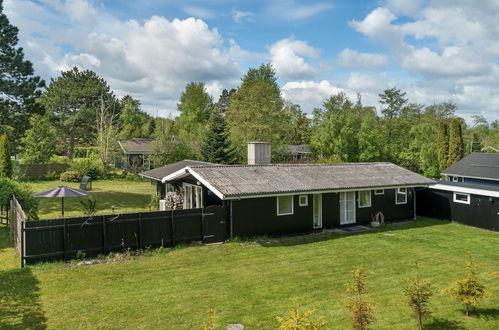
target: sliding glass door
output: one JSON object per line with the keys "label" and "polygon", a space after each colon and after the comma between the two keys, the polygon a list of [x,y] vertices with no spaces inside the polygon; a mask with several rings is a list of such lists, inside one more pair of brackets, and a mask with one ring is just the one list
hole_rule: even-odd
{"label": "sliding glass door", "polygon": [[340,192],[340,225],[352,224],[356,222],[355,205],[355,192]]}

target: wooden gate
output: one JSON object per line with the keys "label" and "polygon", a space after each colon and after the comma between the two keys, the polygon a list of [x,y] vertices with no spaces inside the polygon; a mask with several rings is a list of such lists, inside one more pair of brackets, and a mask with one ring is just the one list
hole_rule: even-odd
{"label": "wooden gate", "polygon": [[207,244],[214,243],[224,242],[227,236],[226,229],[226,214],[225,209],[221,206],[209,206],[203,210],[203,243]]}

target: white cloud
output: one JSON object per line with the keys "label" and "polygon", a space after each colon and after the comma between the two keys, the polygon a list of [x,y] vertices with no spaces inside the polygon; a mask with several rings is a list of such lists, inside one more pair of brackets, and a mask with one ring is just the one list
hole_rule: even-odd
{"label": "white cloud", "polygon": [[290,38],[286,38],[279,41],[270,46],[270,54],[273,66],[275,67],[278,77],[282,79],[299,79],[310,78],[315,75],[316,71],[312,66],[305,61],[304,57],[315,59],[319,57],[320,50],[310,46],[307,42]]}
{"label": "white cloud", "polygon": [[347,88],[356,92],[364,93],[365,92],[382,93],[380,92],[388,87],[386,74],[384,74],[380,77],[377,77],[370,75],[353,72],[349,74],[345,84]]}
{"label": "white cloud", "polygon": [[345,67],[365,69],[376,69],[384,67],[388,65],[388,58],[385,54],[369,53],[361,53],[357,51],[346,48],[339,54],[338,59],[338,64]]}
{"label": "white cloud", "polygon": [[304,5],[298,4],[293,0],[278,0],[272,1],[267,10],[268,14],[275,18],[282,19],[295,20],[299,20],[306,19],[328,10],[332,9],[333,7],[330,3],[324,2]]}
{"label": "white cloud", "polygon": [[77,21],[76,22],[88,25],[96,25],[98,18],[97,12],[93,6],[86,0],[42,0],[42,2],[52,7],[59,12],[66,15],[73,20]]}
{"label": "white cloud", "polygon": [[310,112],[315,108],[320,107],[327,97],[341,92],[345,92],[345,90],[336,86],[331,85],[329,81],[324,80],[319,82],[309,81],[295,81],[286,83],[281,89],[285,99],[297,104],[300,104],[305,111]]}
{"label": "white cloud", "polygon": [[[98,24],[92,30],[97,32],[87,32],[79,24],[60,29],[45,29],[46,37],[39,39],[31,37],[38,25],[47,26],[43,19],[45,14],[60,18],[62,14],[58,15],[46,8],[36,7],[40,10],[38,19],[32,18],[23,27],[30,43],[26,49],[27,54],[34,63],[36,72],[46,74],[45,78],[58,76],[60,70],[66,70],[74,66],[95,71],[100,76],[106,80],[118,96],[129,94],[141,100],[145,110],[155,113],[158,108],[174,113],[180,92],[189,81],[202,81],[206,83],[208,91],[215,97],[220,93],[218,89],[235,86],[242,73],[236,60],[231,54],[217,30],[209,27],[203,20],[193,18],[168,20],[163,17],[154,16],[140,23],[134,20],[120,21],[114,18],[110,19],[104,14],[97,13],[96,21]],[[45,0],[62,12],[68,2]],[[7,3],[12,11],[22,8],[19,3]],[[70,51],[61,49],[61,41],[70,47]],[[27,2],[23,5],[33,5]]]}
{"label": "white cloud", "polygon": [[216,17],[217,16],[215,11],[205,8],[191,6],[187,6],[182,9],[189,15],[191,15],[194,17],[204,19],[212,19]]}
{"label": "white cloud", "polygon": [[236,23],[241,23],[244,21],[253,22],[254,20],[254,13],[248,11],[244,11],[234,10],[231,13],[233,18]]}

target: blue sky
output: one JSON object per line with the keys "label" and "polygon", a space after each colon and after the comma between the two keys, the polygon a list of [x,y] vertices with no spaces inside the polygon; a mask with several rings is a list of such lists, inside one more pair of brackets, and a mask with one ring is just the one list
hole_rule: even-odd
{"label": "blue sky", "polygon": [[20,28],[20,45],[24,47],[27,58],[34,63],[36,72],[47,80],[74,66],[94,70],[107,81],[118,96],[129,94],[141,100],[145,111],[162,115],[176,115],[176,103],[185,84],[191,81],[205,81],[209,93],[216,99],[223,88],[237,87],[241,75],[250,67],[269,62],[276,68],[283,95],[287,100],[299,104],[309,113],[333,93],[344,92],[352,98],[361,93],[364,104],[379,106],[377,95],[387,88],[396,86],[407,92],[409,101],[426,104],[453,100],[458,106],[458,114],[469,120],[472,115],[479,114],[491,120],[499,118],[499,28],[496,21],[499,16],[499,1],[439,0],[320,1],[277,0],[253,1],[207,0],[162,1],[86,0],[4,0],[5,11],[12,23]]}

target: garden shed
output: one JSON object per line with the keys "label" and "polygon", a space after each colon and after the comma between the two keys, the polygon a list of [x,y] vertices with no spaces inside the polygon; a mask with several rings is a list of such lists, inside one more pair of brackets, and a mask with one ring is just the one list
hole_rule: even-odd
{"label": "garden shed", "polygon": [[118,140],[118,144],[122,153],[121,157],[116,162],[115,167],[131,173],[139,173],[140,171],[149,170],[152,166],[150,159],[150,155],[152,154],[154,147],[154,139],[138,138],[131,138],[133,139]]}

